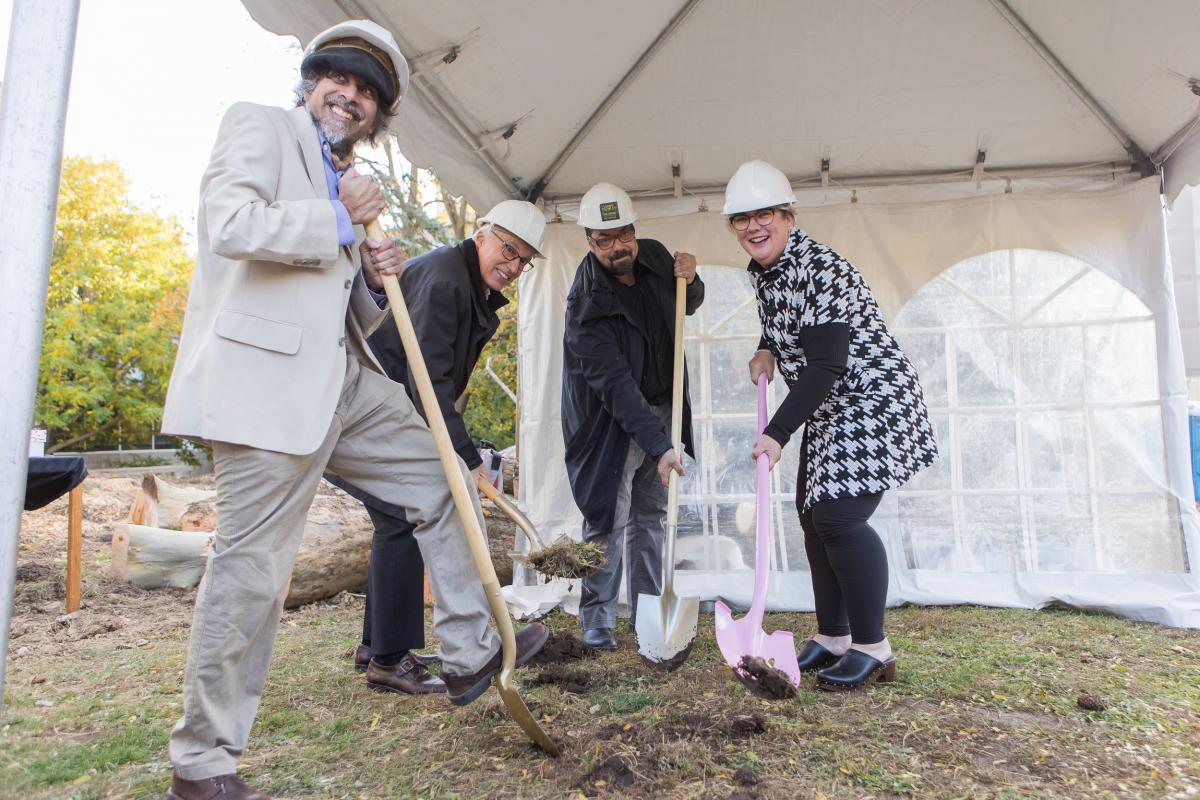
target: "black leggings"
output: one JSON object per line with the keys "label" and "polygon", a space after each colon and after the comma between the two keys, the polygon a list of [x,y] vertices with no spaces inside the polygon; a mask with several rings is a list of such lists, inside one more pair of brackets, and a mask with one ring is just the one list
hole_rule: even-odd
{"label": "black leggings", "polygon": [[850,634],[854,643],[872,644],[884,641],[883,622],[888,583],[888,567],[885,549],[878,535],[867,521],[877,508],[883,496],[882,492],[813,503],[805,512],[806,460],[802,441],[796,503],[805,537],[805,548],[811,570],[819,634],[838,637]]}

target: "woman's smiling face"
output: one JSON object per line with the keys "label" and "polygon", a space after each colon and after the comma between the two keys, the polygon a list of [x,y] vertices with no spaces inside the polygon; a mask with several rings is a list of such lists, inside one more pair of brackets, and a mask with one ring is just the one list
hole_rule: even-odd
{"label": "woman's smiling face", "polygon": [[729,221],[735,232],[739,245],[762,267],[769,268],[777,262],[786,247],[789,235],[795,220],[793,212],[785,208],[767,208],[745,213],[730,215]]}

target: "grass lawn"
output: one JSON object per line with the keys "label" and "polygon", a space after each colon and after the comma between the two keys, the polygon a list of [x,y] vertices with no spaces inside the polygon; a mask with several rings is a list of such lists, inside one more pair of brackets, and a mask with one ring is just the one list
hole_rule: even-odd
{"label": "grass lawn", "polygon": [[[961,607],[892,609],[886,623],[899,660],[898,683],[844,696],[815,691],[808,682],[794,700],[768,701],[750,695],[721,662],[707,614],[689,661],[670,674],[642,664],[630,631],[620,627],[621,651],[558,664],[526,667],[520,672],[523,697],[564,751],[559,759],[547,758],[529,744],[492,691],[462,710],[443,700],[369,692],[342,653],[357,640],[362,600],[345,597],[285,614],[270,677],[241,772],[254,786],[277,797],[566,798],[584,796],[668,798],[853,798],[1200,797],[1200,634],[1059,609],[1039,612]],[[162,798],[170,777],[165,738],[180,710],[189,593],[170,598],[174,621],[134,639],[128,626],[76,638],[60,637],[16,656],[23,638],[14,638],[0,727],[0,797]],[[139,596],[98,589],[82,614],[120,616]],[[767,617],[767,629],[813,630],[811,614],[774,614]],[[555,631],[577,633],[575,619],[555,614],[547,621]],[[68,626],[31,612],[15,624]]]}

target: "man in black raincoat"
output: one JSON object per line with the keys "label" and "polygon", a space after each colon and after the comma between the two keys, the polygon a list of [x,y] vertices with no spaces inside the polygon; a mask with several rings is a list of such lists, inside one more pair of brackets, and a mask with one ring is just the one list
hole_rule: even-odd
{"label": "man in black raincoat", "polygon": [[[604,182],[590,189],[581,202],[579,223],[585,230],[590,250],[578,269],[567,299],[561,417],[566,449],[565,460],[574,498],[584,517],[583,538],[606,548],[607,560],[598,572],[583,579],[579,615],[586,646],[614,651],[618,645],[612,634],[624,561],[629,606],[635,620],[638,593],[661,593],[663,527],[669,471],[683,474],[682,460],[670,439],[676,276],[687,279],[686,312],[691,315],[703,302],[704,284],[696,274],[696,259],[688,253],[672,253],[656,240],[636,238],[632,205],[625,191]],[[687,453],[695,458],[685,370],[682,439]]]}

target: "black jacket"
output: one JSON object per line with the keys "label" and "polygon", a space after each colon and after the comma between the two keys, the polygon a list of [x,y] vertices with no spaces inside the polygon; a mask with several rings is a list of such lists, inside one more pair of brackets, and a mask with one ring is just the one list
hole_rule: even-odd
{"label": "black jacket", "polygon": [[[400,276],[401,287],[439,404],[456,451],[471,470],[483,463],[460,414],[454,407],[455,401],[464,391],[481,352],[500,325],[496,310],[509,303],[501,292],[493,291],[487,297],[480,272],[477,252],[474,240],[469,238],[455,245],[448,245],[408,261]],[[389,319],[367,340],[388,377],[404,385],[417,410],[424,416],[424,410],[416,391],[415,383],[396,327]]]}
{"label": "black jacket", "polygon": [[[620,474],[627,455],[630,435],[650,457],[657,458],[671,448],[670,434],[640,392],[645,353],[642,320],[632,319],[614,291],[614,280],[589,252],[579,266],[567,300],[561,409],[567,471],[575,501],[589,523],[603,529],[612,527]],[[645,268],[643,277],[652,281],[673,344],[675,302],[674,258],[659,241],[638,239],[638,264]],[[695,458],[685,365],[682,438],[687,452]],[[686,314],[691,314],[703,303],[704,286],[698,275],[686,291]]]}

